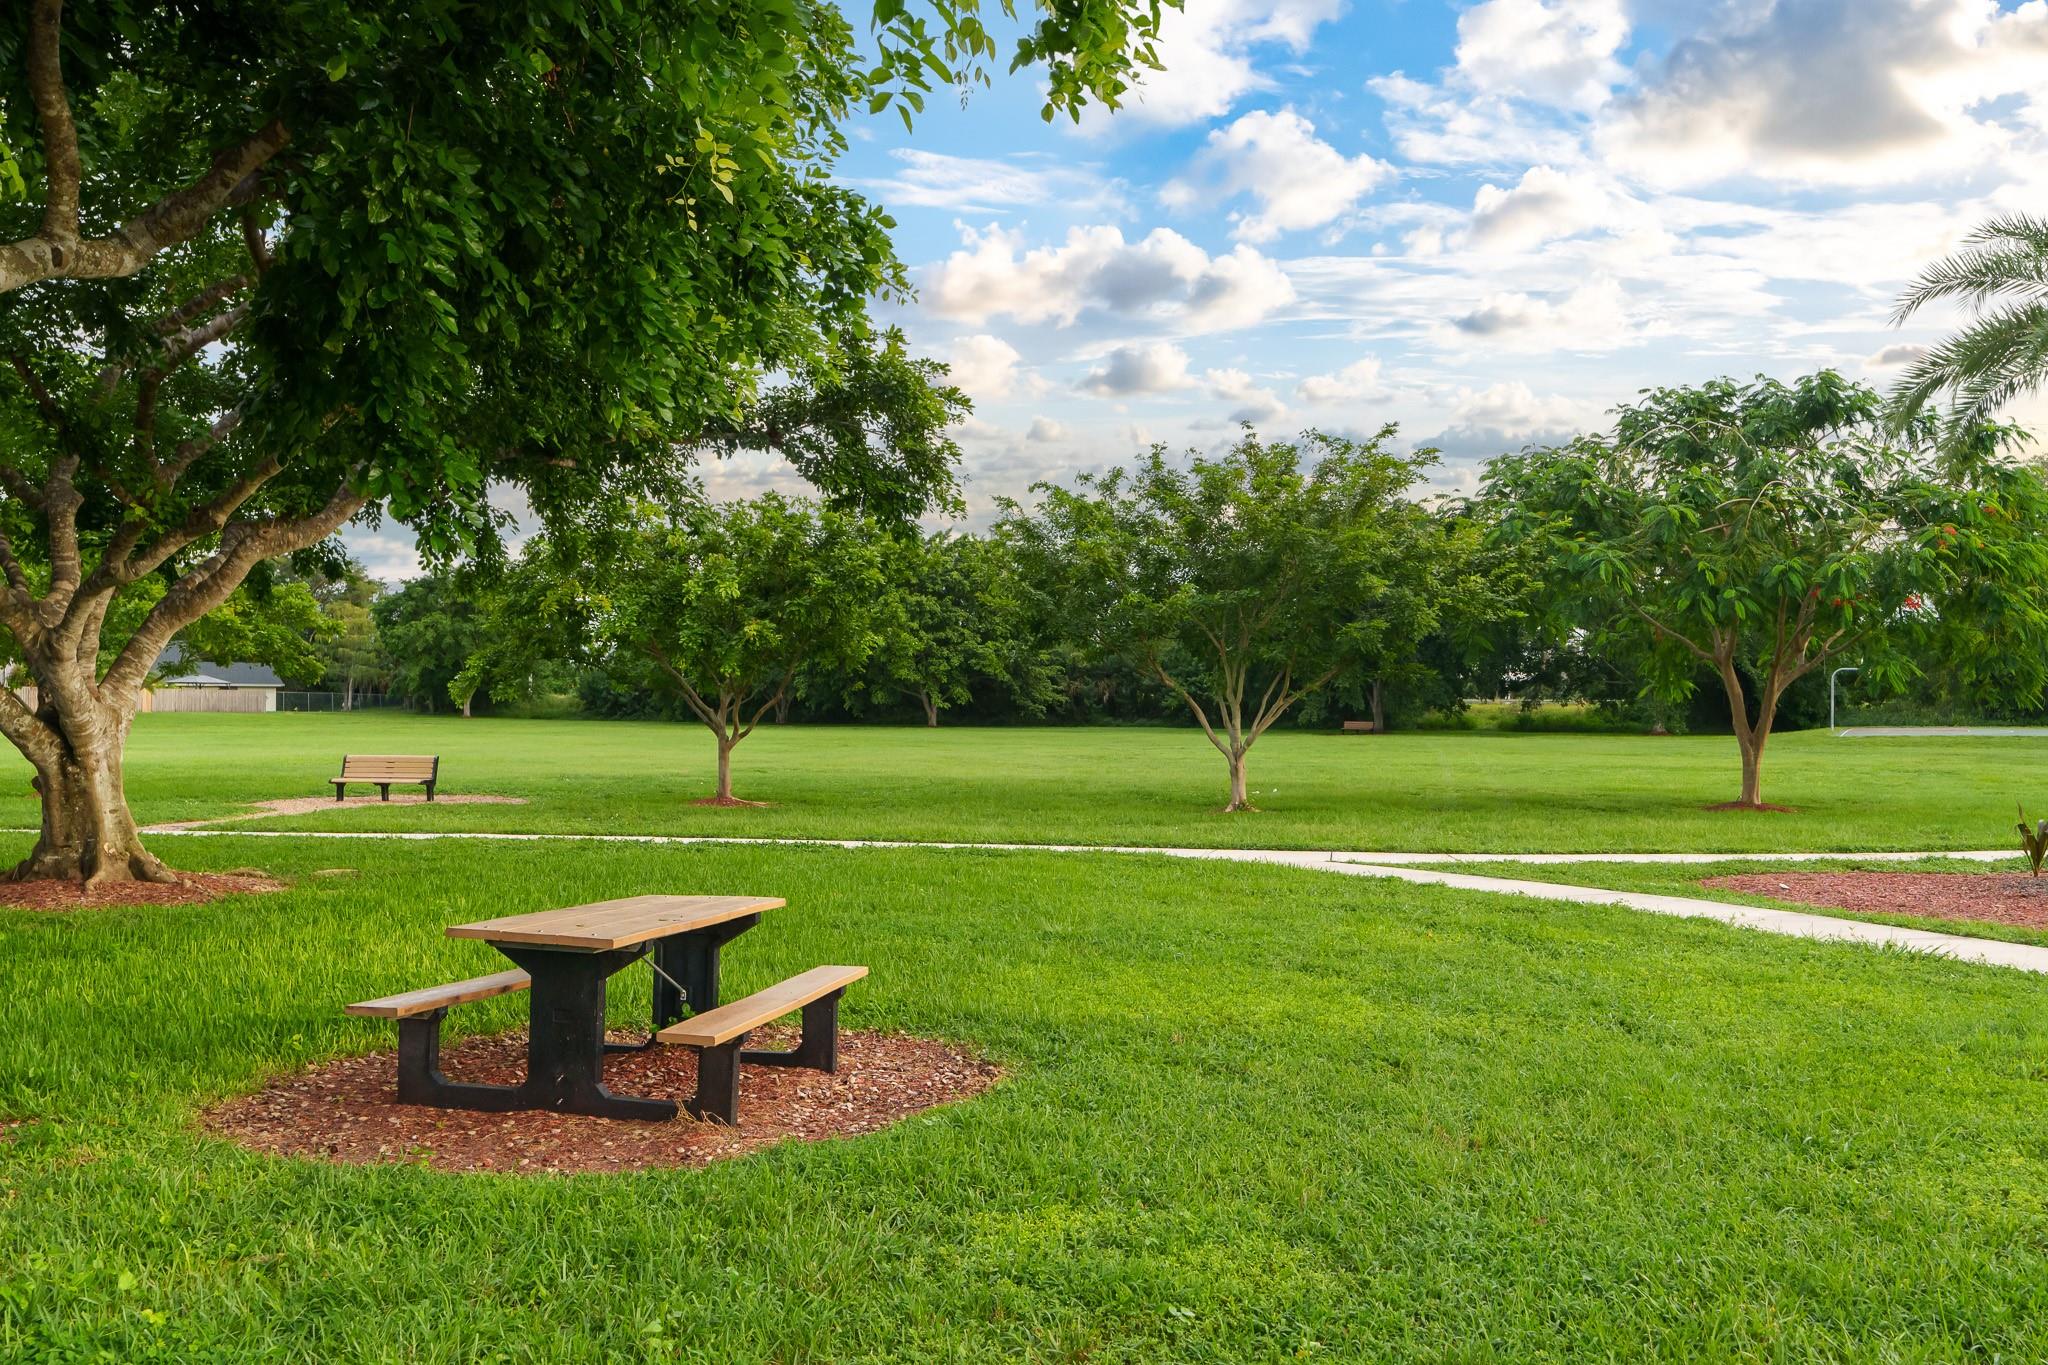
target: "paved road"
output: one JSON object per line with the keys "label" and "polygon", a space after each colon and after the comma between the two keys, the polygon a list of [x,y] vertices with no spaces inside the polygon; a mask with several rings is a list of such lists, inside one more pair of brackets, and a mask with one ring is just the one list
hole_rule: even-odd
{"label": "paved road", "polygon": [[2048,727],[1938,726],[1934,727],[1882,726],[1847,727],[1838,733],[1840,738],[1893,737],[2048,737]]}

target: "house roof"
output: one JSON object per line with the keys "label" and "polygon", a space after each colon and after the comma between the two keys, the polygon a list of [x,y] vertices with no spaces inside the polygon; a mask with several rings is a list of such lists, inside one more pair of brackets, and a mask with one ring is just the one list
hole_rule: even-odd
{"label": "house roof", "polygon": [[164,686],[185,687],[282,688],[284,682],[272,669],[261,665],[241,663],[220,664],[198,659],[186,660],[184,646],[175,642],[164,651],[158,666]]}

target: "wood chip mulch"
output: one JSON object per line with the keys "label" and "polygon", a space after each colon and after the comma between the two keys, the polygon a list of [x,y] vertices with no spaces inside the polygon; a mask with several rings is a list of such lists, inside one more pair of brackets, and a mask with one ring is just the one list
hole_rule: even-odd
{"label": "wood chip mulch", "polygon": [[2036,879],[2026,872],[1956,873],[1852,871],[1751,873],[1704,879],[1703,886],[1769,897],[1777,900],[1870,913],[1891,913],[2048,929],[2048,878]]}
{"label": "wood chip mulch", "polygon": [[[206,1128],[256,1151],[352,1164],[417,1162],[442,1171],[526,1174],[624,1171],[705,1165],[787,1140],[813,1141],[870,1133],[935,1106],[979,1096],[1001,1078],[1000,1068],[959,1048],[934,1040],[850,1029],[842,1032],[838,1072],[742,1064],[739,1127],[693,1121],[685,1110],[674,1121],[650,1123],[538,1112],[491,1113],[402,1105],[396,1101],[394,1053],[342,1059],[275,1081],[262,1091],[218,1105],[201,1117]],[[657,1047],[644,1052],[610,1055],[606,1062],[606,1084],[614,1093],[686,1101],[695,1093],[696,1051],[685,1047]],[[526,1034],[522,1031],[463,1041],[443,1049],[442,1070],[452,1079],[508,1085],[524,1077]],[[794,1045],[795,1029],[758,1030],[749,1045],[770,1049]]]}
{"label": "wood chip mulch", "polygon": [[115,907],[201,904],[229,895],[287,890],[287,883],[265,875],[253,873],[212,874],[180,873],[176,883],[106,882],[84,887],[75,882],[45,880],[18,882],[0,881],[0,907],[58,911]]}

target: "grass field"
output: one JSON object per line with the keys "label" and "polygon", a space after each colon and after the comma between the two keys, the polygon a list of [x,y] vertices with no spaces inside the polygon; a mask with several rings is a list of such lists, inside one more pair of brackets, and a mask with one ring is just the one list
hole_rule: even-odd
{"label": "grass field", "polygon": [[[2041,773],[2048,740],[1838,740],[1818,731],[1774,739],[1767,762],[1766,798],[1800,808],[1789,816],[1705,810],[1737,793],[1737,754],[1730,738],[1470,733],[1364,736],[1271,732],[1250,757],[1258,814],[1224,816],[1225,766],[1196,731],[1181,729],[763,727],[736,751],[739,794],[774,803],[765,809],[704,809],[689,802],[711,790],[712,742],[700,727],[682,725],[364,715],[143,716],[136,725],[128,774],[136,812],[148,822],[233,814],[246,801],[322,794],[343,752],[440,752],[448,791],[522,795],[532,804],[326,812],[264,827],[719,834],[751,836],[1456,851],[1685,851],[1939,849],[1998,847],[2008,837],[2015,799],[2048,804]],[[16,789],[17,827],[34,819],[24,765]]]}
{"label": "grass field", "polygon": [[[15,1360],[987,1361],[2027,1360],[2048,1356],[2048,1023],[2032,976],[1601,908],[1473,895],[1283,869],[1112,855],[566,844],[400,844],[164,837],[159,843],[185,867],[267,866],[298,881],[292,892],[192,908],[0,916],[0,1113],[18,1123],[0,1143],[0,1358]],[[705,1170],[572,1178],[447,1177],[409,1165],[356,1169],[250,1156],[197,1130],[199,1107],[315,1059],[389,1046],[386,1029],[339,1015],[342,1001],[490,966],[490,950],[439,936],[454,920],[653,889],[773,891],[791,902],[729,956],[733,991],[818,961],[864,960],[876,970],[848,999],[848,1021],[971,1041],[1015,1070],[991,1095],[860,1140],[784,1148]],[[522,1007],[500,999],[457,1012],[463,1029],[503,1029]],[[638,1019],[646,981],[636,968],[614,994],[619,1022]]]}

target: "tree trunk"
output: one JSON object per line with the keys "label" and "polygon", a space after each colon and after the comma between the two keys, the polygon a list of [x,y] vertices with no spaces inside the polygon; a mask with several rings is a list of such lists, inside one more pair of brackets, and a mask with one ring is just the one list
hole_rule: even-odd
{"label": "tree trunk", "polygon": [[1241,749],[1226,755],[1230,774],[1230,802],[1225,808],[1225,813],[1255,810],[1248,798],[1246,782],[1246,752]]}
{"label": "tree trunk", "polygon": [[461,714],[465,719],[472,718],[473,694],[463,698],[461,705]]}
{"label": "tree trunk", "polygon": [[718,738],[716,799],[729,800],[733,799],[731,768],[731,755],[733,746],[738,742],[722,734]]}
{"label": "tree trunk", "polygon": [[[49,732],[48,743],[31,743],[24,751],[38,772],[34,783],[43,803],[39,838],[32,853],[10,874],[13,880],[59,879],[87,884],[126,881],[173,882],[176,878],[143,844],[126,802],[122,768],[124,744],[134,714],[132,705],[109,704],[82,694],[76,707],[62,707],[38,669],[40,706],[36,717]],[[78,696],[76,686],[64,690]]]}
{"label": "tree trunk", "polygon": [[935,729],[939,723],[939,709],[932,693],[928,691],[919,691],[919,696],[926,718],[926,727]]}
{"label": "tree trunk", "polygon": [[1742,761],[1742,784],[1740,802],[1751,807],[1762,805],[1761,782],[1761,767],[1763,755],[1763,741],[1760,737],[1740,741]]}
{"label": "tree trunk", "polygon": [[1381,682],[1374,678],[1370,690],[1370,717],[1375,735],[1384,734],[1386,729]]}

